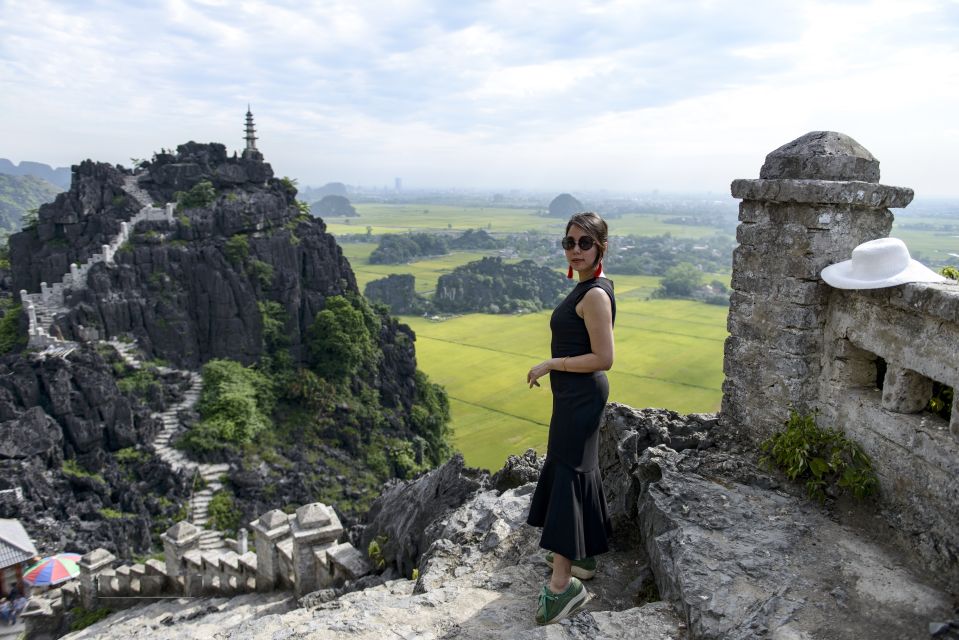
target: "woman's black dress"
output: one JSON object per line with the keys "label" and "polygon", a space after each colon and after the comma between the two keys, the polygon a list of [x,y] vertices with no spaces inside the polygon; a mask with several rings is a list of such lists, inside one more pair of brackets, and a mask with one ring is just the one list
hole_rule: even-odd
{"label": "woman's black dress", "polygon": [[[607,552],[611,528],[598,463],[598,432],[609,390],[607,377],[604,372],[581,373],[554,371],[549,372],[553,401],[546,459],[531,504],[527,524],[544,528],[539,546],[573,560],[577,560]],[[615,322],[616,308],[612,282],[605,278],[595,278],[579,283],[553,313],[550,322],[552,334],[551,357],[579,356],[591,352],[591,344],[584,320],[576,314],[575,308],[590,288],[600,287],[607,293],[612,305],[612,317]]]}

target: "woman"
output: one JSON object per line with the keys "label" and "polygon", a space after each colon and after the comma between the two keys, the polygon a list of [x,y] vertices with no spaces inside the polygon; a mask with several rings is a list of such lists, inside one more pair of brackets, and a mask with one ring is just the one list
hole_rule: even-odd
{"label": "woman", "polygon": [[549,372],[553,398],[553,408],[545,463],[531,503],[527,524],[544,528],[539,545],[549,551],[546,558],[553,570],[549,584],[543,587],[536,616],[537,624],[547,624],[569,616],[585,604],[589,596],[578,578],[589,579],[595,572],[595,556],[608,550],[607,539],[611,532],[598,464],[598,430],[608,395],[608,382],[604,372],[612,366],[614,355],[613,325],[616,314],[612,283],[603,274],[602,259],[607,247],[607,224],[596,213],[577,213],[569,220],[562,243],[569,266],[568,278],[578,273],[579,283],[553,313],[550,321],[552,358],[536,365],[528,372],[527,381],[530,387],[539,386],[538,379]]}

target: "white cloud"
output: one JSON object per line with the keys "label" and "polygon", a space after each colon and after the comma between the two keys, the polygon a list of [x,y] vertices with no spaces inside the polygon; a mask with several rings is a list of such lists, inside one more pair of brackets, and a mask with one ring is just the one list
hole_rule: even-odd
{"label": "white cloud", "polygon": [[40,0],[8,0],[0,5],[0,156],[65,164],[90,156],[116,163],[191,139],[239,145],[245,104],[253,103],[264,151],[280,172],[299,176],[303,184],[335,179],[353,182],[386,182],[401,174],[411,184],[725,189],[731,178],[755,176],[766,152],[813,128],[839,129],[854,136],[881,159],[884,179],[935,193],[959,192],[949,171],[959,93],[959,4],[933,1],[785,2],[746,3],[723,0],[658,3],[646,0],[449,3],[415,0],[391,3],[389,12],[373,1],[307,3],[251,1],[171,0],[150,7],[116,1],[76,5]]}

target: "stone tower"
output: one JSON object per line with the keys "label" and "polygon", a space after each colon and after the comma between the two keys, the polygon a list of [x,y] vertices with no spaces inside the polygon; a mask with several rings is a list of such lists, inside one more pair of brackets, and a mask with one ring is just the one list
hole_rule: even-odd
{"label": "stone tower", "polygon": [[262,161],[264,157],[256,147],[256,140],[258,139],[255,135],[256,131],[254,125],[253,115],[248,104],[248,110],[246,113],[245,138],[245,147],[243,153],[243,158],[248,159]]}
{"label": "stone tower", "polygon": [[733,255],[732,289],[724,361],[725,380],[721,416],[722,424],[742,429],[754,439],[762,439],[781,428],[791,406],[805,414],[818,407],[825,312],[830,288],[818,276],[826,265],[849,259],[853,248],[865,241],[888,236],[894,218],[889,207],[905,207],[914,197],[911,189],[879,185],[879,163],[872,154],[849,136],[834,132],[811,132],[769,153],[757,179],[738,179],[731,184],[732,196],[741,199],[737,232],[738,246]]}

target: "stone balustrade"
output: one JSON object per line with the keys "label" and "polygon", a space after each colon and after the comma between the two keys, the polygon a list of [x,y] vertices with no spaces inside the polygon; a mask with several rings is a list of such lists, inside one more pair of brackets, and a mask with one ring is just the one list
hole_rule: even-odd
{"label": "stone balustrade", "polygon": [[959,284],[909,284],[874,290],[843,290],[830,287],[819,277],[824,266],[850,259],[853,249],[863,242],[889,236],[894,218],[888,207],[904,207],[912,200],[912,189],[879,185],[879,161],[849,136],[831,132],[812,132],[770,153],[757,180],[737,180],[732,183],[732,195],[742,198],[733,263],[732,288],[724,363],[725,380],[721,424],[741,430],[758,443],[780,429],[792,409],[807,414],[817,412],[819,425],[838,428],[860,444],[873,461],[880,485],[880,495],[895,531],[933,567],[948,567],[955,576],[959,554],[959,521],[954,506],[959,500],[959,409],[953,400],[951,424],[926,410],[935,381],[955,389],[959,384]]}
{"label": "stone balustrade", "polygon": [[77,581],[69,583],[63,588],[55,612],[50,606],[35,614],[37,626],[43,624],[39,618],[60,614],[78,604],[90,610],[101,607],[120,609],[161,597],[229,596],[257,591],[292,590],[297,597],[359,578],[372,570],[364,554],[347,542],[337,543],[343,534],[343,528],[334,510],[321,502],[301,506],[293,515],[274,509],[252,522],[257,552],[228,549],[201,551],[199,545],[201,530],[188,522],[179,522],[161,536],[165,560],[149,559],[142,563],[117,565],[115,556],[103,549],[97,549],[83,556],[79,563],[80,573]]}

